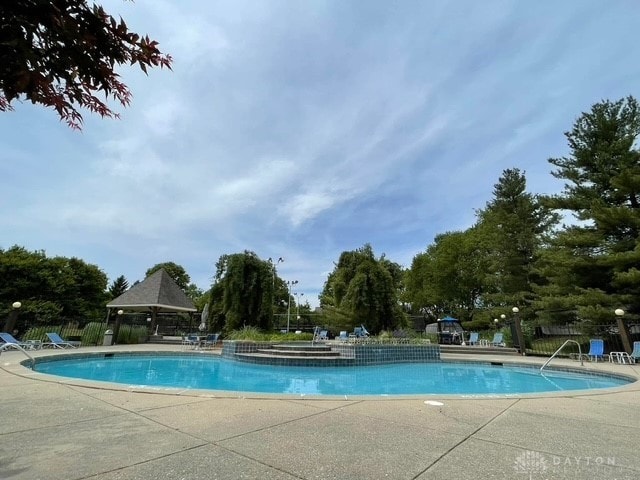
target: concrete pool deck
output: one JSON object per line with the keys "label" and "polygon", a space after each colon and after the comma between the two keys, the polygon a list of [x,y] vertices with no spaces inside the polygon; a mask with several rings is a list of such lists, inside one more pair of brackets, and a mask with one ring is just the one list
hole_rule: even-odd
{"label": "concrete pool deck", "polygon": [[[640,409],[640,384],[636,383],[615,389],[518,397],[472,398],[422,395],[406,398],[312,399],[304,397],[281,397],[198,391],[169,394],[159,391],[136,391],[88,382],[49,381],[55,378],[35,373],[19,364],[26,358],[22,352],[11,351],[0,354],[0,479],[56,480],[89,479],[356,479],[579,479],[628,480],[640,478]],[[543,363],[544,358],[491,355],[443,354],[444,359]],[[585,362],[585,368],[640,377],[640,366]],[[79,351],[177,351],[180,347],[151,345],[83,348]],[[578,367],[579,361],[553,360],[552,365]],[[61,351],[39,351],[33,356],[57,354]]]}

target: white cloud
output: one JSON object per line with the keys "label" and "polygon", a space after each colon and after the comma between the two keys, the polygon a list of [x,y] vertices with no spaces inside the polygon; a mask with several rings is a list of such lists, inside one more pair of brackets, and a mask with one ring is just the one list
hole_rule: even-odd
{"label": "white cloud", "polygon": [[207,286],[215,260],[222,254],[252,249],[262,256],[288,256],[281,273],[300,280],[308,291],[318,291],[339,252],[369,243],[392,259],[405,264],[440,232],[469,226],[475,208],[482,208],[503,168],[517,167],[527,171],[530,187],[539,192],[558,190],[545,159],[566,153],[564,133],[579,113],[601,99],[636,94],[640,69],[639,54],[629,47],[635,40],[634,15],[640,8],[589,1],[576,3],[460,2],[306,2],[180,2],[139,0],[135,3],[107,0],[104,8],[122,16],[133,30],[149,34],[175,58],[173,71],[151,71],[147,77],[133,68],[120,70],[135,97],[119,121],[101,120],[88,115],[84,133],[69,132],[51,112],[17,104],[16,112],[0,114],[0,187],[6,194],[0,201],[0,213],[5,221],[0,247],[16,243],[96,260],[113,277],[124,274],[136,280],[153,262],[183,260],[188,271]]}

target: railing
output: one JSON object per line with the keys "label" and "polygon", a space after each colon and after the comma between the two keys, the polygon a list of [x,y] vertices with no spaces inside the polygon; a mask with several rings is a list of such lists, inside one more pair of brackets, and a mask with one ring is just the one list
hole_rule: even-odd
{"label": "railing", "polygon": [[553,354],[544,364],[540,369],[540,372],[544,371],[543,370],[560,351],[569,343],[575,343],[578,347],[578,349],[579,353],[578,353],[581,365],[582,366],[584,366],[583,361],[580,344],[574,340],[569,339],[564,342]]}
{"label": "railing", "polygon": [[31,369],[33,369],[35,362],[34,358],[26,352],[26,350],[19,345],[14,343],[5,343],[0,346],[0,352],[4,351],[2,350],[7,350],[12,347],[17,349],[23,352],[31,361]]}

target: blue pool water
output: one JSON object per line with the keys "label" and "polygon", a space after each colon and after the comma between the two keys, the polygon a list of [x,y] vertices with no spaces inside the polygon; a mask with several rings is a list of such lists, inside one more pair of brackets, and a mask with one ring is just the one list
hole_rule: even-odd
{"label": "blue pool water", "polygon": [[325,395],[397,395],[420,394],[510,394],[607,388],[628,384],[628,380],[610,376],[578,373],[547,369],[542,376],[537,368],[519,366],[504,366],[476,363],[408,363],[353,367],[291,367],[248,364],[216,357],[180,356],[117,355],[109,357],[67,359],[38,362],[34,369],[38,372],[61,376],[125,384],[131,386],[168,387],[187,389],[205,389],[262,393]]}

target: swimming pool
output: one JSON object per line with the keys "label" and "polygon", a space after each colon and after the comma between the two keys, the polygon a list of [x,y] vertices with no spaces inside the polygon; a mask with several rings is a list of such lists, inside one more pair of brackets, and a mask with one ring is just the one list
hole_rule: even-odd
{"label": "swimming pool", "polygon": [[374,396],[422,394],[499,395],[566,391],[617,387],[631,382],[626,378],[609,375],[548,369],[541,375],[538,368],[528,366],[479,363],[436,362],[430,363],[407,363],[353,367],[292,367],[249,364],[217,357],[186,355],[107,355],[85,357],[51,357],[39,359],[34,368],[37,372],[67,377],[117,383],[135,387],[219,390],[241,392],[301,395],[369,395]]}

